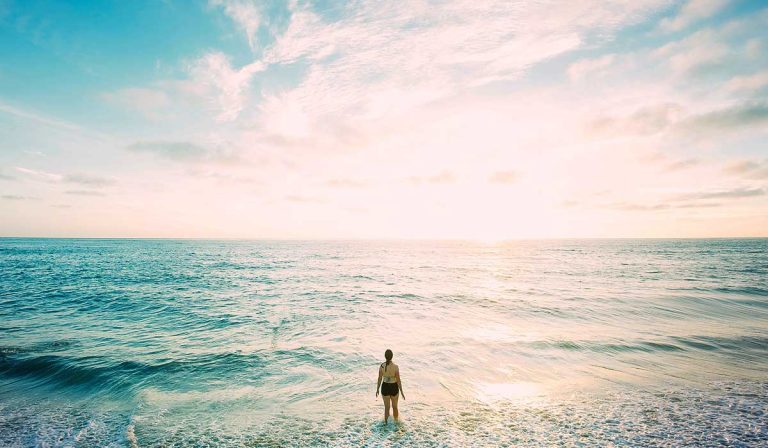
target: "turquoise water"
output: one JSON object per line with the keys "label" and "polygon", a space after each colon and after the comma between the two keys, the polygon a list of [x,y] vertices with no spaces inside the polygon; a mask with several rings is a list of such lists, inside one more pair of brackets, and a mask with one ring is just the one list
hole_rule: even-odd
{"label": "turquoise water", "polygon": [[[768,239],[539,241],[492,244],[449,242],[304,242],[145,240],[0,239],[0,446],[610,446],[766,446],[768,434]],[[383,425],[381,401],[374,396],[377,367],[386,348],[391,348],[400,367],[407,400],[401,402],[402,422]]]}

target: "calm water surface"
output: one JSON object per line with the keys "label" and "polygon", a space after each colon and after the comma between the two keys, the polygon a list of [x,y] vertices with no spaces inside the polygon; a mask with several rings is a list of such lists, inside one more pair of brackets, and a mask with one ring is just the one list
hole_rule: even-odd
{"label": "calm water surface", "polygon": [[[606,446],[766,446],[768,434],[768,239],[539,241],[486,244],[451,242],[320,242],[0,239],[0,446]],[[382,403],[374,396],[377,367],[386,348],[391,348],[401,369],[405,393],[400,424],[381,425]]]}

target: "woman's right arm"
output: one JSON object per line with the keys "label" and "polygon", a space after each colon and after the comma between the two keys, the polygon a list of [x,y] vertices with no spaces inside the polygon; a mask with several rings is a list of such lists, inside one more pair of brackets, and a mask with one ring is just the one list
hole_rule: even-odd
{"label": "woman's right arm", "polygon": [[378,373],[378,377],[376,389],[376,397],[378,397],[381,383],[382,381],[383,374],[381,366],[380,365]]}

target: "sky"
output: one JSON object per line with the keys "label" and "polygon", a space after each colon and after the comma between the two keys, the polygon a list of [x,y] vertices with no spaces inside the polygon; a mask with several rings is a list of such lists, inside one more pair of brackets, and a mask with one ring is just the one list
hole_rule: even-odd
{"label": "sky", "polygon": [[234,238],[407,238],[496,240],[530,238],[700,237],[768,237],[768,2],[743,0],[393,1],[106,0],[98,1],[0,0],[0,236]]}

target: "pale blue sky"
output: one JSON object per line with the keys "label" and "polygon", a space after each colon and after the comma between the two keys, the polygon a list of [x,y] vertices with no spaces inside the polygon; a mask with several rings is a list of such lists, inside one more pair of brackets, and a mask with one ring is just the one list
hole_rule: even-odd
{"label": "pale blue sky", "polygon": [[694,0],[602,1],[383,1],[329,2],[222,0],[200,1],[0,1],[0,236],[118,236],[285,238],[450,238],[768,236],[768,5],[761,1]]}

